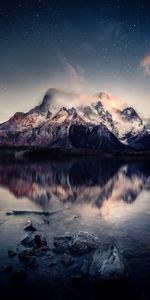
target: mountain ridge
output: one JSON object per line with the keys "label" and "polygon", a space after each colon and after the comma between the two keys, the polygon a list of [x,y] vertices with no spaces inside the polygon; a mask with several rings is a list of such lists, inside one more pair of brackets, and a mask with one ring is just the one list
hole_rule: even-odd
{"label": "mountain ridge", "polygon": [[[93,99],[95,100],[88,104],[84,102],[80,105],[72,106],[72,99],[77,99],[77,95],[67,93],[54,89],[49,89],[47,93],[45,94],[42,102],[34,108],[33,108],[26,113],[20,112],[15,113],[9,120],[1,124],[0,125],[0,146],[27,146],[34,147],[39,146],[43,147],[74,148],[97,149],[110,152],[114,150],[122,150],[128,148],[139,149],[150,149],[150,132],[149,127],[145,126],[142,120],[133,107],[127,107],[122,110],[109,105],[110,96],[108,97],[106,93],[102,92]],[[66,106],[59,105],[59,110],[57,105],[55,110],[53,103],[61,100],[62,99],[66,99]],[[105,100],[108,101],[105,106]]]}

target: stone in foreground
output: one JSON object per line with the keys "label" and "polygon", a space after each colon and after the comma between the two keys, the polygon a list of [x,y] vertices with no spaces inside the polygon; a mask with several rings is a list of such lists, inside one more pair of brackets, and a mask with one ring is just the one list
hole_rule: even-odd
{"label": "stone in foreground", "polygon": [[119,253],[117,249],[113,244],[109,243],[104,243],[106,244],[101,244],[94,254],[93,257],[91,265],[90,264],[89,274],[92,281],[100,281],[98,280],[111,281],[116,280],[127,279],[127,273],[124,265],[119,256]]}
{"label": "stone in foreground", "polygon": [[69,248],[69,243],[71,240],[71,236],[61,236],[59,237],[55,237],[54,240],[55,252],[59,253],[63,253],[67,251]]}
{"label": "stone in foreground", "polygon": [[28,231],[32,231],[32,232],[36,231],[36,228],[32,225],[32,221],[31,220],[27,220],[26,225],[25,224],[24,230]]}
{"label": "stone in foreground", "polygon": [[34,235],[30,234],[28,235],[24,238],[21,240],[21,244],[27,247],[32,247],[39,248],[44,247],[48,244],[47,243],[45,236],[41,234],[41,235],[38,234]]}
{"label": "stone in foreground", "polygon": [[70,251],[74,253],[79,254],[86,253],[97,248],[99,244],[99,240],[94,234],[87,232],[81,231],[77,231],[79,232],[74,233],[74,236],[73,234],[70,244],[69,242]]}
{"label": "stone in foreground", "polygon": [[17,254],[15,251],[11,250],[8,251],[8,256],[11,258],[15,257]]}

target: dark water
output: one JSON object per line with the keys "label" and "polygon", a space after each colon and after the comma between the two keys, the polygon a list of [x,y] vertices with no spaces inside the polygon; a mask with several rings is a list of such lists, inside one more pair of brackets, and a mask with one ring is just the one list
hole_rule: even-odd
{"label": "dark water", "polygon": [[[50,244],[52,244],[53,237],[68,233],[72,233],[79,229],[91,232],[98,236],[103,241],[113,241],[117,247],[131,277],[131,290],[133,289],[132,299],[150,299],[150,293],[149,288],[150,280],[150,166],[148,162],[128,162],[101,160],[94,158],[88,158],[84,159],[79,159],[55,162],[40,162],[36,163],[28,162],[17,162],[0,165],[0,265],[1,271],[4,265],[10,263],[6,252],[16,246],[24,235],[23,228],[25,223],[28,218],[32,218],[39,230],[45,234]],[[14,287],[9,280],[9,276],[5,276],[1,273],[2,292],[5,293],[8,287],[12,293],[17,290],[18,293],[22,293],[22,289],[30,287],[30,291],[35,288],[38,292],[39,284],[48,286],[48,276],[44,268],[40,267],[35,271],[30,274],[29,279],[20,286]],[[43,216],[33,212],[58,212],[50,218],[49,225],[43,221]],[[6,215],[7,211],[18,211],[18,215]],[[44,295],[45,299],[51,299],[48,291]],[[130,299],[130,288],[124,297]],[[113,297],[109,299],[124,299],[121,293],[120,298]],[[101,299],[99,295],[96,299]],[[88,299],[92,299],[92,295]]]}

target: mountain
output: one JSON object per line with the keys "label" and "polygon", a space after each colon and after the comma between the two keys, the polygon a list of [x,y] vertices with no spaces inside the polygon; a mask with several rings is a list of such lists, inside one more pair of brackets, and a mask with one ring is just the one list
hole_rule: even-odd
{"label": "mountain", "polygon": [[150,125],[146,125],[148,126],[145,126],[144,130],[142,131],[138,134],[128,139],[128,144],[133,146],[134,148],[139,149],[150,149]]}
{"label": "mountain", "polygon": [[100,125],[91,125],[87,124],[85,125],[77,124],[73,124],[70,126],[69,135],[69,139],[72,145],[76,148],[85,148],[89,149],[89,148],[102,150],[105,151],[110,151],[114,149],[119,149],[124,148],[123,146],[116,136],[111,132],[108,129],[103,123],[98,124]]}
{"label": "mountain", "polygon": [[[49,89],[46,93],[41,103],[37,106],[26,113],[18,112],[7,121],[1,124],[0,125],[0,146],[16,146],[45,147],[55,148],[76,149],[95,149],[110,152],[114,150],[120,151],[128,148],[139,149],[150,149],[150,134],[149,125],[145,125],[135,110],[131,107],[127,107],[122,110],[114,105],[116,99],[109,94],[105,92],[93,96],[91,102],[82,101],[82,96],[70,93],[66,93],[55,89]],[[62,106],[62,102],[67,105]],[[74,104],[74,108],[69,104]]]}

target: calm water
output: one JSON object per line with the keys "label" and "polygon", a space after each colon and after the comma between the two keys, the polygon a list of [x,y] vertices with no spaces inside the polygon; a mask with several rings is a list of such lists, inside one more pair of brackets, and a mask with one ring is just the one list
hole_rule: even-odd
{"label": "calm water", "polygon": [[[149,163],[135,162],[125,163],[118,161],[105,161],[86,158],[66,161],[37,163],[28,162],[24,163],[0,164],[0,171],[0,243],[1,247],[0,254],[0,268],[7,262],[7,251],[22,238],[25,221],[29,218],[27,214],[21,213],[25,211],[33,212],[30,215],[40,231],[44,233],[51,244],[54,236],[68,233],[72,233],[78,229],[92,232],[97,235],[102,241],[112,240],[117,246],[124,261],[131,275],[134,284],[139,291],[139,299],[149,299],[150,257],[150,168]],[[49,227],[46,226],[43,220],[43,216],[34,214],[36,211],[47,211],[58,212],[51,217]],[[20,212],[17,216],[11,215],[6,215],[6,212],[15,210]]]}

